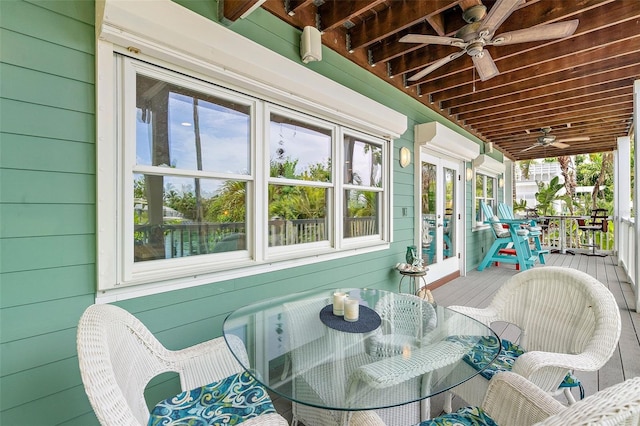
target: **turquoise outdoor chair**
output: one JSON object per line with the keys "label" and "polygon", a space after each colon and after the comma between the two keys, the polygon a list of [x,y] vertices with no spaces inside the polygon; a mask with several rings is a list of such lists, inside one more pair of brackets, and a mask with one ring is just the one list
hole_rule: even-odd
{"label": "turquoise outdoor chair", "polygon": [[[532,254],[538,257],[538,259],[541,264],[545,264],[545,255],[549,254],[549,250],[542,248],[541,241],[542,229],[535,220],[531,219],[528,224],[525,225],[525,229],[529,230],[529,236],[533,242]],[[498,203],[498,216],[503,219],[515,219],[515,216],[511,207],[505,203]]]}
{"label": "turquoise outdoor chair", "polygon": [[[520,270],[526,270],[530,268],[535,264],[538,257],[532,254],[529,244],[529,231],[525,229],[521,229],[517,226],[503,222],[494,213],[491,207],[481,201],[480,204],[486,219],[484,223],[489,223],[496,239],[489,249],[486,255],[478,267],[479,272],[495,262],[501,262],[519,265]],[[515,250],[515,255],[511,254]]]}

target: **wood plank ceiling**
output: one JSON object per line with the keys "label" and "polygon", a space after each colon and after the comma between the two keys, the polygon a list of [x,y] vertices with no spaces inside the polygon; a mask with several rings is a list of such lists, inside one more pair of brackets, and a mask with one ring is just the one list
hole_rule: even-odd
{"label": "wood plank ceiling", "polygon": [[[578,19],[579,23],[574,33],[566,38],[505,45],[487,45],[484,49],[490,53],[499,71],[497,76],[481,82],[469,55],[463,54],[416,81],[408,79],[435,61],[461,51],[458,46],[399,42],[407,34],[456,37],[456,32],[467,25],[462,13],[482,3],[490,13],[496,0],[266,0],[261,7],[295,27],[314,26],[322,32],[322,43],[380,78],[380,84],[391,84],[498,149],[512,160],[519,160],[610,151],[616,149],[617,137],[629,135],[632,128],[633,82],[640,78],[640,0],[523,0],[496,30],[494,39],[504,33],[541,25]],[[233,22],[260,0],[221,0],[224,17]],[[543,128],[549,128],[557,140],[589,137],[588,141],[569,141],[563,149],[550,145],[534,147]]]}

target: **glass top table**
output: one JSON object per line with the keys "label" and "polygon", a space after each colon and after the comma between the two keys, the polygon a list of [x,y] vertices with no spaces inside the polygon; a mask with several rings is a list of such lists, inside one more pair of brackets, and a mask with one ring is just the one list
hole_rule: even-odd
{"label": "glass top table", "polygon": [[[495,359],[500,351],[499,339],[489,327],[469,317],[441,306],[437,306],[412,295],[373,289],[339,289],[296,293],[251,304],[232,312],[224,321],[223,334],[230,349],[244,368],[272,392],[295,402],[324,409],[353,411],[386,408],[415,402],[445,391],[471,378]],[[350,299],[359,299],[359,320],[353,323],[332,314],[332,298],[335,291],[348,293]],[[463,358],[479,345],[485,350],[474,369]]]}

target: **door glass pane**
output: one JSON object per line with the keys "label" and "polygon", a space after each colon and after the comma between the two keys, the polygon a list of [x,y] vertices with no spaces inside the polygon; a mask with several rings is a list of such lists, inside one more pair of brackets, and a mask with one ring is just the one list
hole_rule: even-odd
{"label": "door glass pane", "polygon": [[455,218],[456,211],[455,200],[456,182],[455,175],[455,170],[444,168],[444,200],[443,239],[443,259],[455,256],[456,250],[455,245],[455,230],[454,228],[456,223]]}
{"label": "door glass pane", "polygon": [[436,165],[431,164],[426,162],[422,162],[422,178],[421,194],[422,216],[422,256],[425,264],[429,265],[436,262],[436,249],[437,245],[436,236],[436,190],[437,186],[436,177]]}

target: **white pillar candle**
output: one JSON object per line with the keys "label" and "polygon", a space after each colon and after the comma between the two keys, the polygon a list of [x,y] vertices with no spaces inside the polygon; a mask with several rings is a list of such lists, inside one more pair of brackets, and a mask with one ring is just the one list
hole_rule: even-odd
{"label": "white pillar candle", "polygon": [[357,321],[359,317],[359,302],[357,299],[353,299],[347,298],[344,302],[344,318],[346,321],[353,322]]}
{"label": "white pillar candle", "polygon": [[333,314],[337,316],[343,316],[344,314],[344,303],[347,296],[346,293],[341,292],[337,292],[333,294]]}

